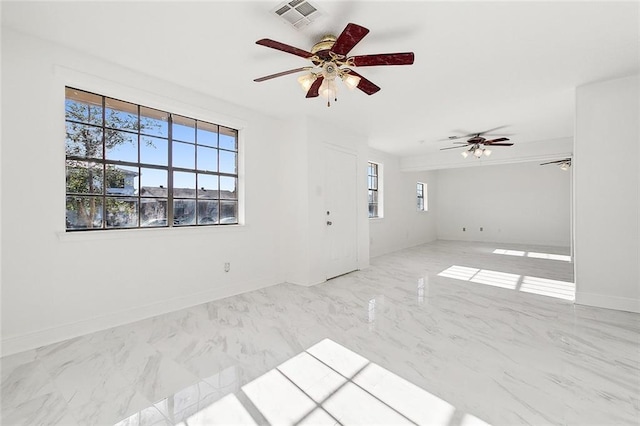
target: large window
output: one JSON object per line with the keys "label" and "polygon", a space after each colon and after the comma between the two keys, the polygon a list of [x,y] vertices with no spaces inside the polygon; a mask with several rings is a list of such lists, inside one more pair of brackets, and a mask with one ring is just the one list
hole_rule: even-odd
{"label": "large window", "polygon": [[370,162],[368,164],[368,218],[376,218],[381,217],[380,199],[379,182],[379,164]]}
{"label": "large window", "polygon": [[71,88],[66,88],[66,230],[83,230],[237,224],[238,210],[238,131],[230,128]]}
{"label": "large window", "polygon": [[426,184],[418,182],[417,185],[416,191],[417,205],[417,211],[427,211],[428,209],[426,192],[427,186]]}

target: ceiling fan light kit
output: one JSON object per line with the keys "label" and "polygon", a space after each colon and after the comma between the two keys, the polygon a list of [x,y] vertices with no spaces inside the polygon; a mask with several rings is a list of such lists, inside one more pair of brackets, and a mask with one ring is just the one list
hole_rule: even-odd
{"label": "ceiling fan light kit", "polygon": [[471,154],[477,158],[481,158],[483,154],[488,157],[493,153],[490,147],[497,146],[512,146],[514,143],[504,143],[510,139],[504,137],[488,140],[484,137],[482,135],[504,127],[504,126],[480,132],[459,136],[449,136],[447,140],[455,140],[465,138],[470,138],[465,142],[453,142],[456,146],[441,148],[443,150],[462,148],[468,148],[461,152],[462,158],[466,158]]}
{"label": "ceiling fan light kit", "polygon": [[565,159],[553,161],[542,163],[539,165],[543,165],[554,164],[559,165],[559,168],[563,171],[568,171],[572,164],[572,159],[570,158],[565,158]]}
{"label": "ceiling fan light kit", "polygon": [[309,90],[311,86],[316,79],[316,75],[312,73],[311,73],[300,76],[297,80],[298,82],[301,86],[305,93]]}
{"label": "ceiling fan light kit", "polygon": [[256,44],[271,48],[302,57],[311,61],[313,66],[302,67],[258,78],[253,81],[260,82],[286,75],[304,71],[308,71],[308,73],[298,78],[298,82],[306,92],[306,97],[311,98],[320,96],[327,99],[327,106],[331,105],[331,99],[337,102],[337,87],[335,82],[338,77],[348,89],[352,90],[357,88],[368,95],[378,92],[380,88],[350,68],[369,66],[410,65],[414,62],[414,52],[350,56],[346,55],[369,33],[368,29],[353,23],[349,23],[338,37],[331,35],[326,35],[308,51],[291,46],[269,39],[258,40]]}

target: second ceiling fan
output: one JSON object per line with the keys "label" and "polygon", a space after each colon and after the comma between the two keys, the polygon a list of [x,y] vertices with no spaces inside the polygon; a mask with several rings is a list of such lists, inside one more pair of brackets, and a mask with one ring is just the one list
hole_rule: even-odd
{"label": "second ceiling fan", "polygon": [[443,150],[456,149],[461,147],[468,148],[460,154],[465,158],[472,154],[477,158],[480,158],[483,154],[488,157],[493,152],[487,147],[496,146],[512,146],[514,143],[504,143],[510,139],[503,137],[492,139],[488,139],[483,136],[481,136],[502,128],[506,126],[501,126],[499,127],[481,132],[458,136],[449,136],[447,140],[454,140],[468,138],[466,142],[453,142],[456,146],[444,148],[440,148]]}
{"label": "second ceiling fan", "polygon": [[350,22],[338,37],[331,35],[326,35],[308,51],[301,49],[270,39],[257,40],[257,44],[302,57],[311,61],[313,65],[293,69],[255,79],[256,83],[295,73],[306,71],[307,73],[297,79],[307,93],[305,97],[310,98],[322,96],[327,98],[327,105],[330,106],[330,99],[337,100],[337,88],[335,84],[335,79],[340,78],[349,89],[357,88],[368,95],[372,95],[380,90],[378,86],[353,70],[353,67],[399,65],[409,65],[414,63],[414,53],[412,52],[349,56],[348,54],[370,31],[366,28]]}

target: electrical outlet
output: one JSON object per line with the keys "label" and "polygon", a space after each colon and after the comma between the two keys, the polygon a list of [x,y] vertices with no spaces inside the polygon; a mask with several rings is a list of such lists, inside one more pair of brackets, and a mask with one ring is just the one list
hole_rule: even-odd
{"label": "electrical outlet", "polygon": [[462,230],[464,233],[466,231],[466,227],[463,227]]}
{"label": "electrical outlet", "polygon": [[230,270],[230,264],[229,262],[225,262],[224,265],[224,270],[225,272],[229,272]]}
{"label": "electrical outlet", "polygon": [[483,227],[480,227],[480,231],[483,231]]}

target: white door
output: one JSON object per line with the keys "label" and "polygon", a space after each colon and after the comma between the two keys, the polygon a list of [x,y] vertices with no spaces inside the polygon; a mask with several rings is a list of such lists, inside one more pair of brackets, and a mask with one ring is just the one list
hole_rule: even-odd
{"label": "white door", "polygon": [[355,154],[343,151],[338,148],[327,146],[325,150],[326,165],[325,170],[326,181],[325,200],[325,206],[327,253],[327,279],[332,278],[353,271],[357,269],[357,158]]}

